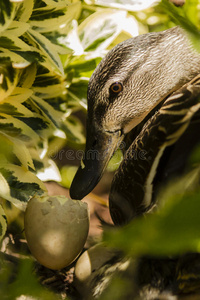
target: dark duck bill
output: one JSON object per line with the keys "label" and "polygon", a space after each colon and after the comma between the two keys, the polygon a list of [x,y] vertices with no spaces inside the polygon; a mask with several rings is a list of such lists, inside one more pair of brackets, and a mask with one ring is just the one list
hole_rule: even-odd
{"label": "dark duck bill", "polygon": [[97,131],[99,132],[94,132],[92,127],[90,126],[87,132],[87,141],[86,146],[85,153],[80,166],[73,180],[72,184],[70,188],[70,195],[72,199],[80,200],[85,197],[89,193],[90,193],[100,180],[109,161],[121,141],[123,137],[120,130],[113,133],[105,132]]}

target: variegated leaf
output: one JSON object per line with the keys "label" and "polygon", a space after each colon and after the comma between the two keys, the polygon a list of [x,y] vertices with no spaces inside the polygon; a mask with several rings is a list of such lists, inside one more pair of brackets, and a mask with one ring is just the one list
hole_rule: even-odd
{"label": "variegated leaf", "polygon": [[15,118],[9,115],[3,114],[4,113],[0,114],[0,132],[2,132],[12,137],[14,137],[23,141],[23,142],[30,143],[31,141],[38,142],[39,142],[40,138],[40,133],[43,129],[47,129],[48,128],[48,124],[41,116],[40,119],[37,115],[37,117],[30,118],[26,117],[21,117]]}
{"label": "variegated leaf", "polygon": [[15,88],[18,82],[20,71],[13,68],[10,62],[4,58],[4,59],[0,57],[0,102],[4,102],[2,101],[11,94]]}
{"label": "variegated leaf", "polygon": [[85,2],[89,5],[99,5],[105,7],[105,6],[108,7],[121,9],[129,11],[138,11],[143,10],[149,7],[158,2],[160,1],[158,0],[147,0],[143,1],[133,0],[125,0],[127,1],[121,0],[113,0],[109,1],[105,0],[85,0]]}
{"label": "variegated leaf", "polygon": [[33,93],[33,91],[31,89],[19,87],[15,87],[15,88],[12,92],[12,93],[8,98],[7,96],[6,101],[14,102],[16,101],[17,103],[21,103],[28,99]]}
{"label": "variegated leaf", "polygon": [[37,69],[36,64],[32,63],[34,64],[32,64],[24,69],[20,76],[19,81],[20,86],[23,88],[31,88],[34,82],[36,77]]}
{"label": "variegated leaf", "polygon": [[57,71],[62,75],[64,74],[63,67],[59,56],[57,52],[55,51],[54,46],[50,41],[38,32],[34,31],[36,30],[28,29],[27,33],[28,33],[29,36],[37,45],[46,56]]}
{"label": "variegated leaf", "polygon": [[106,49],[109,45],[118,35],[121,32],[123,21],[126,17],[126,11],[116,11],[107,9],[103,9],[105,10],[98,11],[93,14],[80,24],[78,28],[78,32],[81,43],[85,51],[94,51],[94,50],[99,52]]}
{"label": "variegated leaf", "polygon": [[[6,34],[13,35],[11,36],[16,36],[18,37],[23,35],[27,30],[30,26],[28,23],[16,21],[12,21],[12,22],[8,28],[6,32]],[[22,2],[24,3],[27,1]]]}
{"label": "variegated leaf", "polygon": [[0,136],[1,151],[0,156],[0,160],[1,164],[6,162],[11,163],[9,162],[20,164],[27,170],[31,169],[34,170],[34,165],[29,151],[25,144],[19,140],[11,137],[5,134],[1,133]]}
{"label": "variegated leaf", "polygon": [[87,94],[88,80],[79,80],[73,83],[72,83],[68,89],[67,99],[68,101],[68,108],[71,109],[76,109],[76,107],[80,108],[80,106],[85,109],[87,109]]}
{"label": "variegated leaf", "polygon": [[6,30],[6,29],[10,24],[13,20],[15,15],[15,4],[8,0],[3,0],[5,1],[0,1],[0,11],[1,15],[0,20],[0,33]]}
{"label": "variegated leaf", "polygon": [[24,209],[26,204],[34,195],[42,195],[46,190],[45,185],[38,179],[36,175],[22,167],[11,164],[0,165],[0,172],[1,176],[0,185],[3,189],[0,189],[0,196],[5,199],[10,201],[14,204]]}
{"label": "variegated leaf", "polygon": [[85,143],[85,139],[84,130],[83,126],[79,119],[74,116],[70,115],[66,120],[63,126],[62,127],[63,131],[65,132],[67,137],[70,141],[78,143],[83,144]]}
{"label": "variegated leaf", "polygon": [[[1,241],[5,234],[7,229],[7,222],[5,213],[3,208],[1,204],[0,207],[0,241]],[[0,182],[1,180],[1,175],[0,177]],[[0,184],[0,189],[1,187],[1,182]]]}
{"label": "variegated leaf", "polygon": [[61,83],[62,84],[57,84],[53,85],[53,84],[46,87],[33,87],[33,90],[36,96],[41,97],[43,99],[54,98],[66,94],[66,90],[65,86]]}
{"label": "variegated leaf", "polygon": [[[10,59],[8,60],[12,62],[12,66],[15,68],[24,68],[31,64],[30,63],[36,60],[37,57],[39,62],[40,60],[40,55],[41,54],[32,52],[32,55],[36,54],[36,55],[35,59],[33,59],[29,62],[30,58],[30,53],[28,52],[24,55],[25,52],[21,51],[23,52],[18,51],[18,53],[12,52],[14,51],[10,51],[7,49],[3,49],[5,48],[0,47],[0,61],[5,60],[3,61]],[[26,58],[28,59],[25,59]]]}
{"label": "variegated leaf", "polygon": [[18,6],[18,8],[16,12],[16,16],[17,20],[23,22],[27,22],[29,19],[32,13],[33,8],[34,4],[34,0],[23,0]]}
{"label": "variegated leaf", "polygon": [[21,39],[16,36],[15,36],[8,32],[8,30],[7,29],[6,33],[1,35],[0,38],[0,43],[1,47],[2,47],[9,50],[16,51],[31,51],[31,49],[29,45],[21,40]]}
{"label": "variegated leaf", "polygon": [[80,13],[81,9],[81,3],[82,2],[78,1],[74,3],[69,3],[69,1],[64,0],[62,1],[54,2],[50,5],[36,9],[33,13],[30,20],[30,24],[40,32],[42,33],[55,31],[62,30],[62,28],[65,28],[65,35],[68,30],[70,24],[73,19],[77,19]]}
{"label": "variegated leaf", "polygon": [[54,108],[41,98],[34,95],[32,95],[31,99],[33,100],[36,105],[40,108],[45,116],[48,120],[48,121],[52,122],[53,125],[57,127],[60,127],[60,123],[61,123],[63,117],[63,113],[54,109]]}

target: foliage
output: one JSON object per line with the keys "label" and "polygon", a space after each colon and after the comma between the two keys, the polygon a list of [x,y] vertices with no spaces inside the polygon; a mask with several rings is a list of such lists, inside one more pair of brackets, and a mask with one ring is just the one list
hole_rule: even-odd
{"label": "foliage", "polygon": [[[0,156],[1,165],[0,170],[0,196],[24,209],[28,200],[35,194],[41,195],[47,191],[41,179],[45,179],[46,171],[53,173],[52,178],[60,178],[59,172],[55,165],[49,158],[59,150],[58,145],[62,146],[67,141],[71,141],[75,144],[85,142],[81,122],[71,114],[80,109],[85,112],[87,107],[86,94],[88,80],[96,66],[104,55],[109,45],[117,43],[117,39],[128,24],[133,24],[132,29],[128,32],[128,37],[137,33],[137,25],[133,17],[127,17],[126,11],[108,9],[85,6],[78,0],[71,1],[65,0],[30,0],[12,1],[7,0],[1,3],[0,52],[0,141],[2,146]],[[2,234],[5,233],[5,218],[2,217]],[[119,25],[118,19],[122,21]]]}
{"label": "foliage", "polygon": [[[14,281],[12,277],[15,272],[14,268],[13,268],[6,264],[2,264],[2,269],[0,275],[0,296],[2,300],[10,300],[22,298],[26,295],[31,299],[53,300],[57,300],[62,299],[55,294],[45,289],[39,284],[37,278],[32,274],[33,262],[29,258],[21,260],[19,265],[17,274],[15,276]],[[9,282],[12,281],[9,287],[9,293],[8,288],[7,282]]]}
{"label": "foliage", "polygon": [[176,7],[171,3],[164,0],[162,0],[161,4],[164,9],[169,15],[175,23],[185,29],[189,37],[196,48],[200,51],[200,46],[199,41],[200,35],[199,31],[200,27],[199,20],[198,0],[192,1],[186,1],[185,5],[181,8],[182,9]]}
{"label": "foliage", "polygon": [[1,164],[0,171],[0,196],[23,208],[24,204],[35,194],[41,195],[46,190],[44,185],[41,180],[37,177],[38,172],[42,171],[49,166],[49,161],[45,154],[47,151],[48,141],[51,136],[58,135],[65,137],[65,132],[60,130],[61,124],[65,122],[68,113],[66,99],[66,85],[64,71],[60,55],[70,55],[72,50],[56,42],[56,35],[62,35],[62,30],[58,31],[61,25],[68,25],[73,18],[78,18],[80,11],[80,4],[78,0],[71,4],[66,1],[37,1],[29,0],[16,2],[8,1],[1,2],[0,53],[0,69],[1,73],[0,88],[0,137],[1,147],[0,160]]}
{"label": "foliage", "polygon": [[143,217],[137,218],[125,227],[112,232],[105,232],[105,241],[109,241],[109,245],[121,249],[126,253],[135,257],[143,255],[154,255],[158,256],[169,255],[176,255],[191,251],[194,252],[199,252],[200,248],[200,225],[199,218],[200,204],[199,200],[200,196],[200,191],[198,187],[200,172],[199,166],[197,167],[182,178],[164,188],[159,197],[159,207],[156,212],[150,213]]}

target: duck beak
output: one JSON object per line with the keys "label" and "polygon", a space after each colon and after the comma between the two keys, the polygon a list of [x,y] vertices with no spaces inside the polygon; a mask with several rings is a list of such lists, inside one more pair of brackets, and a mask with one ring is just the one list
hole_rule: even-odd
{"label": "duck beak", "polygon": [[92,191],[102,177],[103,173],[106,168],[109,161],[115,151],[119,146],[123,138],[122,130],[118,130],[114,132],[99,131],[95,131],[92,127],[87,130],[86,148],[83,159],[82,158],[81,164],[74,178],[70,188],[70,195],[72,199],[80,200]]}

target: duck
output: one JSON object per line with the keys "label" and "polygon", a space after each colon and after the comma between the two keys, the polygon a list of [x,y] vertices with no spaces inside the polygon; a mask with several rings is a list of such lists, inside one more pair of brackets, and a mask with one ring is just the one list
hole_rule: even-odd
{"label": "duck", "polygon": [[87,96],[88,106],[86,133],[86,146],[84,155],[70,188],[70,195],[72,199],[80,200],[93,190],[101,178],[111,158],[120,145],[124,144],[124,152],[123,159],[113,178],[109,196],[109,209],[114,224],[120,226],[126,224],[136,217],[149,211],[154,207],[160,186],[184,172],[187,160],[195,146],[200,140],[200,108],[198,100],[200,93],[200,54],[193,46],[185,30],[178,26],[159,32],[153,32],[137,36],[121,42],[108,52],[96,68],[89,81]]}

